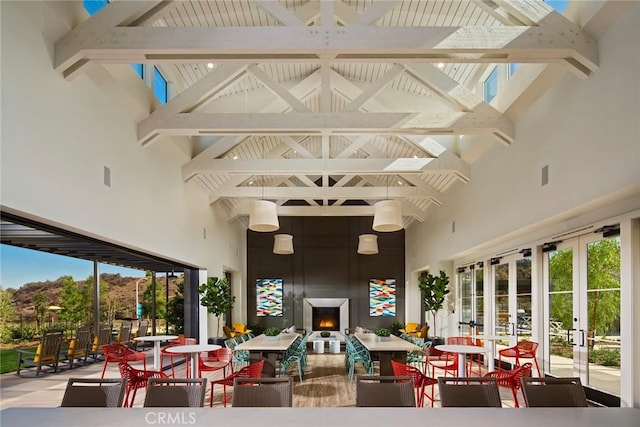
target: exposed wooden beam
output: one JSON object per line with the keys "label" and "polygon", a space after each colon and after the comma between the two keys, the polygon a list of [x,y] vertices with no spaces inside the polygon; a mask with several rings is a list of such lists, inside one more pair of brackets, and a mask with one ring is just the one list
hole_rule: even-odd
{"label": "exposed wooden beam", "polygon": [[248,66],[248,71],[261,82],[275,95],[284,101],[292,107],[294,111],[301,112],[310,112],[311,110],[279,83],[274,80],[266,73],[256,65]]}
{"label": "exposed wooden beam", "polygon": [[378,0],[368,7],[352,21],[351,21],[349,25],[358,26],[366,26],[374,24],[378,20],[380,19],[395,7],[402,3],[402,1],[396,0]]}
{"label": "exposed wooden beam", "polygon": [[288,187],[242,187],[228,188],[224,190],[216,191],[218,197],[231,198],[250,198],[257,199],[261,198],[272,199],[337,199],[341,198],[350,199],[381,200],[387,198],[400,198],[429,199],[431,195],[418,188],[409,186],[399,187],[360,187]]}
{"label": "exposed wooden beam", "polygon": [[281,25],[288,26],[304,26],[306,25],[295,13],[288,9],[276,0],[260,0],[262,1],[253,2],[279,22]]}

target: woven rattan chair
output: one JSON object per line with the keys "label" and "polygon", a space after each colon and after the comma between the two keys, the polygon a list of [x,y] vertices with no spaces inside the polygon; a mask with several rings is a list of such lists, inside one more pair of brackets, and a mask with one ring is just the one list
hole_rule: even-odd
{"label": "woven rattan chair", "polygon": [[501,407],[501,401],[496,378],[474,377],[438,377],[438,383],[442,407]]}
{"label": "woven rattan chair", "polygon": [[292,377],[280,377],[278,378],[234,378],[234,384],[232,402],[233,407],[292,407],[293,381]]}
{"label": "woven rattan chair", "polygon": [[203,407],[207,380],[206,378],[185,379],[167,378],[149,378],[144,403],[144,407]]}
{"label": "woven rattan chair", "polygon": [[579,378],[542,378],[522,377],[521,381],[524,398],[527,407],[585,407],[589,406],[587,402],[585,392],[582,386]]}
{"label": "woven rattan chair", "polygon": [[67,383],[61,406],[64,407],[121,407],[123,403],[126,387],[127,379],[123,378],[109,378],[105,379],[85,378],[70,378]]}
{"label": "woven rattan chair", "polygon": [[368,376],[356,375],[356,407],[416,407],[416,402],[414,388],[413,377],[409,376]]}

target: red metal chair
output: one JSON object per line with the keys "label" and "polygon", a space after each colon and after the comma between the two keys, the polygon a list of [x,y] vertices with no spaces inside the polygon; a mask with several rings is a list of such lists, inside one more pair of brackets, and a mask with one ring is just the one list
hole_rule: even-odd
{"label": "red metal chair", "polygon": [[457,354],[449,353],[438,350],[433,347],[426,347],[425,350],[426,353],[424,373],[428,373],[428,366],[431,366],[431,377],[436,379],[435,368],[440,369],[445,371],[445,377],[450,372],[454,376],[458,376],[458,359]]}
{"label": "red metal chair", "polygon": [[[121,375],[121,377],[127,379],[127,383],[126,388],[123,407],[132,407],[135,399],[136,393],[139,388],[146,388],[148,383],[148,378],[168,378],[162,371],[153,371],[141,370],[133,368],[125,361],[118,364]],[[129,400],[129,397],[132,390],[134,392]]]}
{"label": "red metal chair", "polygon": [[104,355],[105,361],[101,377],[104,378],[108,362],[109,363],[117,363],[126,362],[143,361],[143,369],[146,369],[146,356],[144,352],[135,351],[120,343],[102,345],[102,350]]}
{"label": "red metal chair", "polygon": [[[414,386],[417,396],[416,402],[418,407],[424,407],[424,397],[426,396],[431,402],[432,408],[434,404],[434,397],[433,386],[438,384],[437,380],[426,376],[418,369],[412,366],[400,363],[394,360],[391,360],[392,368],[395,376],[411,376],[414,380]],[[426,392],[426,386],[432,386],[431,397]]]}
{"label": "red metal chair", "polygon": [[211,385],[210,406],[213,406],[215,385],[218,384],[223,386],[223,406],[226,407],[227,400],[226,387],[228,386],[233,387],[235,377],[236,378],[259,378],[261,377],[264,364],[264,360],[259,360],[261,361],[246,366],[224,378],[217,380],[212,380]]}
{"label": "red metal chair", "polygon": [[[447,337],[447,344],[456,345],[466,345],[483,346],[475,342],[471,337],[465,336],[459,336],[455,337]],[[482,367],[481,359],[479,354],[470,354],[469,357],[468,367],[469,365],[468,372],[469,376],[473,374],[474,360],[475,358],[477,369],[477,375],[480,376],[482,375]],[[482,341],[478,340],[480,343]]]}
{"label": "red metal chair", "polygon": [[536,356],[537,350],[539,344],[536,342],[526,340],[522,340],[516,344],[516,346],[504,349],[498,351],[499,359],[498,369],[502,368],[501,359],[502,356],[515,358],[515,367],[520,366],[520,359],[533,359],[539,376],[540,376],[540,371]]}
{"label": "red metal chair", "polygon": [[227,367],[231,367],[231,373],[233,373],[233,366],[232,361],[233,351],[228,348],[224,347],[217,350],[208,352],[206,356],[202,358],[202,353],[198,355],[199,372],[207,371],[211,372],[223,369],[223,376],[227,376]]}
{"label": "red metal chair", "polygon": [[492,377],[496,378],[498,386],[509,387],[512,391],[514,399],[515,407],[519,407],[519,403],[517,397],[517,392],[521,387],[521,378],[531,376],[532,364],[530,363],[526,363],[512,370],[500,370],[487,373],[484,377]]}
{"label": "red metal chair", "polygon": [[[161,349],[160,360],[160,366],[164,366],[163,361],[165,356],[169,357],[171,368],[171,377],[175,379],[174,357],[183,357],[174,353],[170,353],[166,351],[169,348],[180,345],[192,345],[197,343],[197,340],[194,338],[185,338],[184,335],[179,335],[177,339],[171,340],[169,344]],[[187,374],[186,376],[188,379],[190,371],[189,368],[190,359],[188,355],[185,358],[186,370]]]}

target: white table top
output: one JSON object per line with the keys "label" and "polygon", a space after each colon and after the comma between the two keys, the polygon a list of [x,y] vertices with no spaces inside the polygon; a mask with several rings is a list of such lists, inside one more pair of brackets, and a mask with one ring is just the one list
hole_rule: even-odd
{"label": "white table top", "polygon": [[220,345],[208,344],[197,344],[193,345],[185,345],[171,346],[166,348],[165,351],[168,353],[175,353],[179,354],[204,352],[213,351],[220,349],[221,347]]}
{"label": "white table top", "polygon": [[391,335],[389,340],[380,340],[379,337],[372,333],[357,333],[353,335],[365,346],[365,348],[370,351],[414,351],[421,350],[421,347],[393,335]]}
{"label": "white table top", "polygon": [[512,336],[502,335],[478,335],[476,336],[472,336],[471,338],[475,340],[477,339],[484,340],[502,340],[509,341],[511,337]]}
{"label": "white table top", "polygon": [[172,340],[178,338],[178,336],[172,335],[149,335],[151,336],[147,336],[137,337],[133,339],[136,341],[147,341],[151,342],[156,341],[167,341]]}
{"label": "white table top", "polygon": [[246,341],[240,344],[236,345],[235,349],[239,350],[258,351],[286,351],[299,335],[296,333],[281,333],[275,337],[267,337],[266,335],[262,334]]}
{"label": "white table top", "polygon": [[[406,427],[469,427],[489,427],[504,426],[537,427],[541,425],[571,427],[599,427],[604,426],[627,427],[637,427],[640,416],[640,410],[629,408],[419,408],[399,408],[313,407],[275,408],[78,408],[35,408],[24,407],[3,409],[0,413],[0,421],[3,427],[31,425],[44,425],[74,427],[86,427],[88,421],[94,427],[113,427],[115,419],[119,427],[154,425],[163,425],[159,417],[164,417],[165,425],[175,424],[198,426],[234,427],[255,425],[257,419],[263,427],[299,427],[304,419],[312,427],[346,427],[366,425],[370,427],[387,427],[399,425]],[[166,423],[170,416],[173,422]]]}
{"label": "white table top", "polygon": [[445,352],[452,353],[477,354],[487,353],[491,351],[491,350],[484,347],[471,345],[450,345],[444,344],[446,345],[439,345],[435,346],[435,349]]}

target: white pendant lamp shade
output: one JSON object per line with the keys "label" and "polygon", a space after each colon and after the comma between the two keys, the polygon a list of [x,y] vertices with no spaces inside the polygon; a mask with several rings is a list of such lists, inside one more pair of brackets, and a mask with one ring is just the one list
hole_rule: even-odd
{"label": "white pendant lamp shade", "polygon": [[292,239],[293,241],[293,236],[289,234],[278,234],[274,236],[274,242],[273,253],[275,254],[288,255],[294,253]]}
{"label": "white pendant lamp shade", "polygon": [[377,254],[378,252],[377,236],[373,234],[364,234],[359,236],[358,253],[364,255],[370,255]]}
{"label": "white pendant lamp shade", "polygon": [[394,232],[403,229],[401,207],[401,202],[394,200],[384,200],[376,203],[375,208],[374,219],[372,227],[374,231],[381,232]]}
{"label": "white pendant lamp shade", "polygon": [[279,224],[276,205],[274,202],[263,200],[258,200],[253,202],[250,208],[249,229],[258,232],[271,232],[279,230]]}

